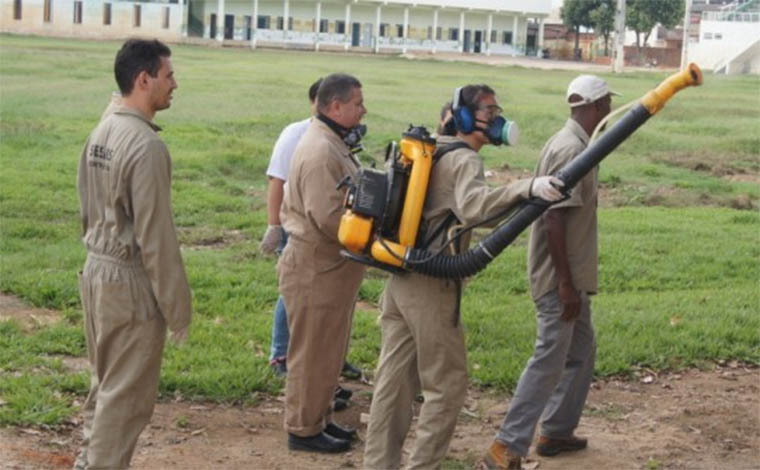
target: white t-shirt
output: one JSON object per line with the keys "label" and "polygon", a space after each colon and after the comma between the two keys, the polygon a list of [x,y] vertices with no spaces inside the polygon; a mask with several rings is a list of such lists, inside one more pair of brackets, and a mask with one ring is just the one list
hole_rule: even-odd
{"label": "white t-shirt", "polygon": [[311,117],[302,121],[292,123],[285,127],[276,141],[266,174],[271,177],[277,178],[286,181],[288,174],[291,160],[297,145],[301,138],[305,133],[311,121]]}

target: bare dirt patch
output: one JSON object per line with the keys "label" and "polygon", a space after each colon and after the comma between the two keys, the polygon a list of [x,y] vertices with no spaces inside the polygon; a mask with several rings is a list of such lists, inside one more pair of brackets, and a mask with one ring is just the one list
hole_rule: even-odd
{"label": "bare dirt patch", "polygon": [[[691,370],[669,373],[640,370],[630,379],[611,378],[594,382],[578,433],[589,438],[589,449],[573,454],[544,459],[531,452],[525,469],[560,470],[612,469],[681,470],[754,470],[760,468],[760,369],[732,361],[721,361],[709,370]],[[244,469],[361,468],[363,443],[359,442],[351,453],[330,456],[288,451],[283,427],[283,396],[267,397],[254,406],[231,405],[165,400],[158,404],[151,422],[140,437],[132,465],[138,469]],[[60,426],[32,428],[9,427],[0,429],[0,468],[14,470],[71,468],[81,437],[81,419],[75,417]],[[490,443],[508,408],[509,396],[471,388],[449,451],[449,466],[472,468]],[[367,431],[361,415],[369,413],[372,386],[361,382],[345,382],[344,386],[354,390],[350,408],[335,415],[337,422],[358,428],[362,439]],[[15,298],[2,295],[0,299],[1,318],[13,317],[23,324],[29,317],[58,317],[56,312],[28,308]],[[84,363],[82,358],[67,358],[71,370],[80,370]],[[406,441],[407,451],[414,438],[414,427]]]}
{"label": "bare dirt patch", "polygon": [[232,230],[218,231],[202,227],[182,227],[177,230],[180,243],[192,250],[216,250],[223,249],[231,245],[245,241],[248,237],[245,233],[239,230]]}
{"label": "bare dirt patch", "polygon": [[58,322],[62,317],[61,312],[53,310],[36,308],[31,307],[15,297],[6,294],[0,293],[0,321],[14,320],[20,324],[26,331],[32,330]]}
{"label": "bare dirt patch", "polygon": [[[645,373],[637,380],[601,380],[594,383],[578,433],[589,438],[589,449],[577,453],[546,459],[531,453],[527,468],[550,470],[583,469],[654,469],[703,470],[724,469],[747,470],[760,468],[760,370],[733,363],[707,371],[693,370],[658,375]],[[352,452],[335,456],[288,452],[282,427],[283,413],[282,397],[268,397],[256,406],[234,406],[205,403],[165,402],[158,404],[151,423],[141,435],[132,466],[141,469],[240,469],[361,468],[362,444],[358,444]],[[0,460],[7,469],[69,468],[82,433],[78,426],[65,426],[57,430],[0,429]],[[471,390],[449,451],[449,458],[471,467],[488,445],[507,410],[509,397]],[[358,427],[363,438],[367,426],[361,422],[361,414],[369,411],[371,386],[352,382],[345,384],[356,392],[349,409],[335,415],[338,422]],[[415,436],[413,429],[407,441],[407,449]]]}

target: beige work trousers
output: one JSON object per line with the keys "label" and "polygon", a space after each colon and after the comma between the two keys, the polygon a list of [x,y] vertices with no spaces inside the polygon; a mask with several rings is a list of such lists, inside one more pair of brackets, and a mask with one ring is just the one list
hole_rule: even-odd
{"label": "beige work trousers", "polygon": [[413,415],[413,400],[421,388],[424,399],[417,422],[416,437],[407,465],[411,469],[437,469],[445,457],[467,390],[467,367],[465,343],[461,321],[454,327],[456,288],[453,282],[414,274],[390,277],[383,296],[381,321],[382,344],[372,400],[364,456],[364,469],[395,469],[400,467],[403,444],[409,430]]}
{"label": "beige work trousers", "polygon": [[90,253],[80,278],[80,288],[84,311],[88,354],[91,370],[91,382],[89,394],[83,407],[84,424],[82,450],[74,468],[99,469],[121,469],[129,467],[137,439],[152,415],[157,394],[160,368],[166,333],[165,321],[158,308],[147,275],[139,262],[132,263]]}
{"label": "beige work trousers", "polygon": [[333,398],[348,347],[355,302],[365,269],[363,265],[320,252],[320,247],[291,238],[280,258],[279,265],[279,285],[286,307],[290,337],[287,358],[286,410],[284,427],[289,433],[303,437],[319,434],[331,420]]}

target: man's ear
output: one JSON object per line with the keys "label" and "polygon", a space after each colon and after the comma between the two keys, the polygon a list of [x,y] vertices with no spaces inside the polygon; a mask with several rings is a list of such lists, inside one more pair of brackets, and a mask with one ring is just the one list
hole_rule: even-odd
{"label": "man's ear", "polygon": [[141,70],[138,74],[135,79],[135,88],[145,89],[148,85],[150,76],[146,70]]}

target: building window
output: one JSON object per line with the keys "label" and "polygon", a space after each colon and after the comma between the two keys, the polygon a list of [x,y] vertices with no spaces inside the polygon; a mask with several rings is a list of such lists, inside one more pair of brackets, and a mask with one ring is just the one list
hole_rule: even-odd
{"label": "building window", "polygon": [[292,31],[293,29],[293,17],[289,17],[288,20],[288,30]]}
{"label": "building window", "polygon": [[104,3],[103,6],[103,25],[111,25],[111,3]]}
{"label": "building window", "polygon": [[510,31],[507,31],[503,32],[503,44],[512,44],[512,32]]}
{"label": "building window", "polygon": [[432,26],[428,26],[427,30],[427,34],[426,38],[429,40],[431,40],[433,39],[432,34]]}
{"label": "building window", "polygon": [[284,20],[282,16],[278,16],[277,19],[277,30],[283,30],[284,24]]}
{"label": "building window", "polygon": [[458,40],[458,35],[459,31],[458,28],[450,28],[449,31],[449,40],[456,41]]}
{"label": "building window", "polygon": [[436,34],[436,40],[441,40],[442,38],[442,27],[437,27]]}
{"label": "building window", "polygon": [[492,43],[496,43],[497,41],[497,31],[493,30],[492,30],[490,35],[490,39],[489,42]]}
{"label": "building window", "polygon": [[722,33],[715,33],[714,35],[714,39],[717,40],[721,40],[722,38]]}
{"label": "building window", "polygon": [[703,37],[705,40],[709,40],[713,37],[711,32],[705,32]]}
{"label": "building window", "polygon": [[134,19],[133,26],[136,27],[140,27],[141,25],[141,5],[134,5]]}
{"label": "building window", "polygon": [[327,33],[329,30],[329,21],[326,19],[321,19],[319,25],[319,32],[322,33]]}
{"label": "building window", "polygon": [[345,34],[345,21],[337,20],[336,19],[335,25],[335,29],[337,34]]}
{"label": "building window", "polygon": [[13,16],[15,20],[18,20],[22,19],[22,1],[20,0],[14,0],[13,7]]}
{"label": "building window", "polygon": [[397,36],[398,38],[402,38],[403,36],[403,24],[397,24],[396,26],[397,32]]}
{"label": "building window", "polygon": [[82,1],[75,1],[73,5],[74,10],[73,11],[73,23],[76,24],[81,24],[82,22]]}
{"label": "building window", "polygon": [[52,0],[46,0],[44,1],[43,12],[43,20],[46,24],[51,22],[52,14],[52,3],[51,5]]}
{"label": "building window", "polygon": [[271,20],[270,16],[259,15],[257,19],[257,29],[270,29]]}

